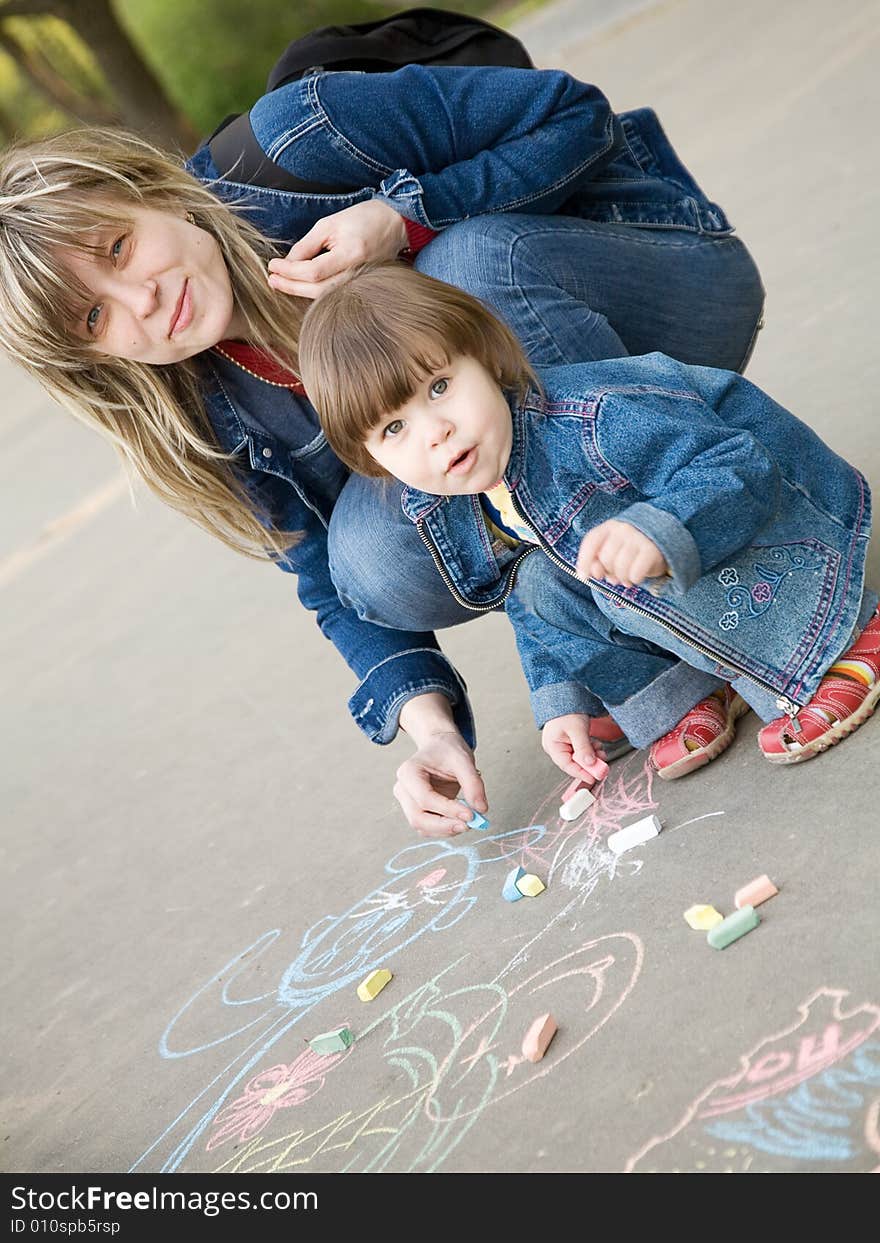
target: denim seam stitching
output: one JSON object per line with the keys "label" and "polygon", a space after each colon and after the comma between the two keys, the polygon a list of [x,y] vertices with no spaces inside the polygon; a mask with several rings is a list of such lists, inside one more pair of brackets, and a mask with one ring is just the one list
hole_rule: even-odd
{"label": "denim seam stitching", "polygon": [[337,145],[353,158],[385,177],[389,175],[395,170],[377,161],[362,151],[354,144],[335,126],[322,102],[317,88],[318,82],[324,78],[327,74],[318,74],[309,80],[309,94],[322,123],[330,133]]}

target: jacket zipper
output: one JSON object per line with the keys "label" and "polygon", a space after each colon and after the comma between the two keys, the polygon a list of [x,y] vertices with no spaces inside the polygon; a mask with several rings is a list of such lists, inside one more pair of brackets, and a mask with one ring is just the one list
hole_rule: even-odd
{"label": "jacket zipper", "polygon": [[417,520],[416,528],[422,541],[427,548],[443,581],[454,598],[464,607],[475,612],[493,611],[508,598],[513,588],[520,563],[529,555],[536,550],[536,547],[527,547],[519,553],[508,569],[508,578],[502,595],[492,605],[476,605],[464,598],[457,590],[446,570],[439,552],[425,529],[423,520]]}
{"label": "jacket zipper", "polygon": [[[656,617],[649,611],[602,585],[596,579],[590,578],[586,582],[608,598],[619,601],[622,605],[647,618],[665,629],[706,657],[727,668],[732,668],[740,675],[775,696],[775,704],[791,718],[795,732],[800,732],[800,726],[796,719],[801,707],[785,696],[778,694],[777,689],[767,682],[748,672],[740,666],[692,639],[671,623]],[[522,511],[512,491],[511,500],[514,510],[535,536],[541,547],[554,563],[577,581],[584,581],[546,544],[528,517]]]}

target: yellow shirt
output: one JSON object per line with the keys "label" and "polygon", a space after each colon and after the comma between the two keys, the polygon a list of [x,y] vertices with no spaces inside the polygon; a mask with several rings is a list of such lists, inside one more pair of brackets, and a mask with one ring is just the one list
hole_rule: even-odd
{"label": "yellow shirt", "polygon": [[501,480],[495,485],[481,494],[484,511],[488,524],[509,546],[514,547],[521,542],[538,543],[535,534],[519,516],[514,508],[510,492]]}

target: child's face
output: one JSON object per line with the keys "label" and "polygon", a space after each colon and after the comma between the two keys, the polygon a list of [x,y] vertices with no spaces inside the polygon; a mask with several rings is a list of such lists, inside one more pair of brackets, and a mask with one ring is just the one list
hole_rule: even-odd
{"label": "child's face", "polygon": [[388,472],[406,484],[426,492],[442,495],[474,494],[492,487],[500,480],[509,460],[512,442],[512,423],[510,409],[497,381],[477,360],[461,355],[440,370],[426,377],[413,397],[398,410],[387,415],[368,435],[364,444],[372,457]]}

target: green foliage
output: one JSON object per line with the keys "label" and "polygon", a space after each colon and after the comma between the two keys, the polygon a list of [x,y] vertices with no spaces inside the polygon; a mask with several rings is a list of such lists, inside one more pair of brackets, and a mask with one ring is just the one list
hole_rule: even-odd
{"label": "green foliage", "polygon": [[[176,104],[188,114],[200,132],[207,134],[228,114],[246,110],[263,91],[267,73],[288,41],[318,26],[382,19],[414,4],[384,4],[369,0],[117,0],[118,14]],[[498,8],[497,0],[463,0],[457,3],[438,3],[434,6],[483,16]]]}
{"label": "green foliage", "polygon": [[[171,98],[203,135],[211,132],[226,115],[247,109],[263,91],[268,72],[288,41],[320,26],[382,19],[418,3],[383,3],[379,0],[115,0],[116,13]],[[89,49],[66,23],[54,17],[7,19],[3,24],[27,48],[38,50],[76,92],[112,105],[112,99]],[[37,137],[71,126],[73,118],[60,110],[26,79],[13,61],[0,50],[0,141],[15,135]],[[503,25],[503,14],[511,9],[510,0],[435,0],[434,7],[470,13]],[[545,0],[525,0],[538,5]]]}

